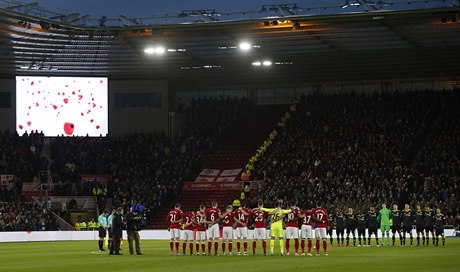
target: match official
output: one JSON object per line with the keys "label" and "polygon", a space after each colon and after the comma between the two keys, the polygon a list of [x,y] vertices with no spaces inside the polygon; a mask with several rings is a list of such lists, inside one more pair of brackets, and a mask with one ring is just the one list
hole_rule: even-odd
{"label": "match official", "polygon": [[99,214],[98,221],[99,226],[98,230],[99,234],[99,239],[98,243],[99,247],[99,251],[105,251],[105,249],[103,247],[104,240],[108,233],[107,234],[108,228],[108,219],[107,219],[109,211],[104,211],[100,216]]}

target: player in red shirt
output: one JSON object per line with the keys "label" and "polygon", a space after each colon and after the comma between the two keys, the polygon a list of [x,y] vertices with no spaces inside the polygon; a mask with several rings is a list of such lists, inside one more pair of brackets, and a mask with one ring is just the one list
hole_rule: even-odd
{"label": "player in red shirt", "polygon": [[208,248],[208,255],[211,255],[211,250],[213,240],[214,242],[214,249],[216,257],[218,254],[218,241],[220,237],[219,221],[221,218],[221,211],[217,208],[219,204],[215,201],[213,201],[211,205],[213,206],[205,211],[205,223],[207,223],[208,229],[207,228]]}
{"label": "player in red shirt", "polygon": [[244,255],[247,256],[247,243],[248,229],[247,227],[249,218],[251,214],[250,210],[246,208],[246,204],[244,201],[241,206],[234,212],[234,219],[237,224],[236,227],[237,245],[238,255],[241,255],[240,246],[240,241],[243,240],[244,242]]}
{"label": "player in red shirt", "polygon": [[228,249],[230,257],[231,256],[233,256],[232,249],[233,229],[233,221],[234,223],[233,217],[234,219],[233,207],[234,206],[230,205],[226,207],[226,213],[223,214],[223,221],[222,219],[223,227],[223,236],[222,249],[223,255],[226,255],[226,244],[228,244]]}
{"label": "player in red shirt", "polygon": [[310,210],[302,210],[300,214],[298,215],[302,220],[301,233],[301,237],[302,241],[301,242],[302,256],[305,256],[305,239],[308,239],[308,256],[312,256],[311,252],[312,244],[312,222],[313,212]]}
{"label": "player in red shirt", "polygon": [[195,212],[196,232],[196,254],[198,257],[200,249],[200,245],[201,245],[201,249],[202,255],[206,255],[205,250],[206,233],[205,212],[206,208],[204,204],[200,204],[200,209],[196,214]]}
{"label": "player in red shirt", "polygon": [[267,250],[266,238],[267,234],[266,225],[266,221],[268,214],[268,213],[261,210],[259,209],[263,208],[263,201],[259,201],[258,204],[258,208],[253,209],[252,211],[252,215],[254,219],[254,237],[252,247],[254,256],[256,253],[256,247],[258,239],[262,240],[262,246],[265,257],[267,255],[266,248]]}
{"label": "player in red shirt", "polygon": [[323,243],[324,254],[327,256],[328,255],[327,250],[327,243],[326,228],[327,228],[329,224],[329,220],[327,211],[318,204],[317,207],[312,210],[314,216],[313,219],[315,222],[315,228],[316,244],[317,256],[319,256],[320,252],[320,241],[318,240],[322,239]]}
{"label": "player in red shirt", "polygon": [[180,228],[180,224],[179,224],[182,220],[182,212],[180,209],[181,206],[180,203],[176,203],[175,208],[169,212],[166,219],[166,223],[170,232],[171,236],[170,237],[170,245],[171,255],[174,255],[174,244],[175,242],[176,254],[176,255],[180,255],[179,250]]}
{"label": "player in red shirt", "polygon": [[188,241],[189,243],[190,255],[193,255],[193,251],[194,237],[193,232],[194,228],[193,224],[196,222],[195,219],[195,214],[194,209],[192,209],[188,212],[182,214],[183,232],[182,231],[183,249],[183,255],[187,254],[186,253],[186,247]]}
{"label": "player in red shirt", "polygon": [[290,239],[293,238],[295,239],[295,256],[298,256],[299,240],[299,229],[298,225],[300,210],[295,206],[297,205],[293,204],[291,206],[291,212],[287,214],[286,218],[285,216],[286,222],[286,250],[288,257],[290,254]]}

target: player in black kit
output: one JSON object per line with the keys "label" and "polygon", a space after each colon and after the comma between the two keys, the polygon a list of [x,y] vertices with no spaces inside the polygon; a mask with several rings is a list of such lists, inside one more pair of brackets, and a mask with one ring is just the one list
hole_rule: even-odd
{"label": "player in black kit", "polygon": [[348,212],[346,215],[346,227],[347,231],[346,246],[350,246],[349,245],[350,232],[353,236],[353,246],[356,246],[356,217],[354,213],[353,212],[353,208],[348,208]]}
{"label": "player in black kit", "polygon": [[376,242],[376,246],[379,247],[379,240],[377,231],[379,226],[378,218],[378,214],[376,212],[374,207],[370,207],[370,209],[367,215],[368,229],[368,244],[366,245],[370,246],[371,238],[372,234],[376,235],[375,236]]}
{"label": "player in black kit", "polygon": [[341,210],[339,209],[337,209],[337,211],[335,215],[334,214],[334,219],[336,224],[337,244],[337,246],[344,246],[344,231],[346,224],[346,220],[345,216]]}
{"label": "player in black kit", "polygon": [[391,225],[392,237],[392,246],[396,245],[395,244],[396,237],[396,233],[397,231],[400,238],[400,244],[402,247],[402,241],[401,236],[402,238],[401,231],[401,215],[399,210],[398,209],[398,205],[394,204],[393,206],[393,210],[391,211],[392,227]]}
{"label": "player in black kit", "polygon": [[417,246],[420,246],[420,233],[422,237],[422,241],[423,245],[425,245],[424,226],[424,211],[422,210],[420,205],[418,205],[416,206],[415,217],[415,221],[417,236]]}
{"label": "player in black kit", "polygon": [[435,245],[434,225],[434,213],[430,207],[426,207],[424,221],[425,233],[425,237],[426,243],[425,241],[425,246],[429,246],[429,235],[431,232],[431,234],[433,238],[433,245]]}
{"label": "player in black kit", "polygon": [[[356,217],[357,226],[358,234],[358,246],[366,246],[365,228],[366,226],[366,216],[364,212],[365,211],[360,211],[360,212]],[[363,239],[363,244],[361,243],[361,239]]]}
{"label": "player in black kit", "polygon": [[442,238],[442,242],[443,248],[445,245],[444,228],[445,220],[445,216],[442,214],[440,209],[438,208],[436,209],[435,220],[435,226],[436,232],[435,230],[436,240],[436,246],[438,246],[439,242],[439,236],[443,237]]}
{"label": "player in black kit", "polygon": [[403,239],[402,245],[405,246],[406,244],[406,234],[409,233],[410,241],[410,245],[412,248],[413,244],[412,226],[413,220],[413,213],[410,208],[409,204],[405,204],[405,208],[402,212],[403,220],[403,227],[402,231]]}
{"label": "player in black kit", "polygon": [[330,221],[329,219],[329,224],[327,230],[327,234],[328,234],[330,238],[330,243],[332,247],[333,245],[333,232],[334,224],[333,217]]}

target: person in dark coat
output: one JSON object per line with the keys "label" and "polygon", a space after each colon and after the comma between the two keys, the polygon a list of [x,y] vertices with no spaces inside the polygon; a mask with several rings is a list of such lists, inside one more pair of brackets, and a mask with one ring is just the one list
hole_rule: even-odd
{"label": "person in dark coat", "polygon": [[112,223],[112,231],[113,239],[112,246],[110,249],[110,255],[123,255],[119,252],[120,248],[120,240],[122,236],[122,231],[125,226],[124,227],[123,218],[123,214],[124,212],[123,207],[119,207],[114,215]]}
{"label": "person in dark coat", "polygon": [[134,255],[133,245],[135,241],[135,245],[136,253],[138,255],[144,255],[141,253],[140,244],[140,238],[139,231],[141,230],[142,226],[142,215],[136,211],[133,210],[133,208],[130,208],[130,212],[127,213],[126,218],[126,224],[127,232],[129,247],[129,251],[130,255]]}

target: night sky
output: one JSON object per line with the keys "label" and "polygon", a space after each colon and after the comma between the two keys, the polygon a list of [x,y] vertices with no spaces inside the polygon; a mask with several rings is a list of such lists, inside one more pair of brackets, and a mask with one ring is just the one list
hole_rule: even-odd
{"label": "night sky", "polygon": [[[259,11],[263,5],[278,4],[296,4],[303,9],[299,14],[325,14],[364,11],[363,7],[354,7],[350,6],[345,9],[340,8],[314,9],[312,7],[325,6],[337,6],[342,5],[347,1],[343,0],[297,0],[291,1],[257,0],[154,0],[64,0],[30,0],[22,2],[30,3],[38,2],[44,9],[64,14],[79,13],[83,15],[89,14],[93,20],[105,15],[109,18],[118,18],[120,14],[132,18],[145,17],[149,17],[153,15],[174,14],[178,14],[182,11],[186,10],[209,9],[214,9],[221,13],[229,12],[252,11]],[[429,8],[441,6],[458,5],[458,1],[448,0],[446,1],[431,1],[427,4],[424,2],[418,3],[413,1],[409,4],[388,5],[384,8],[390,10],[410,9]],[[246,19],[259,18],[277,15],[273,13],[255,13],[252,15],[237,15],[230,17],[221,16],[218,20],[239,19]],[[310,11],[306,8],[312,8]]]}

